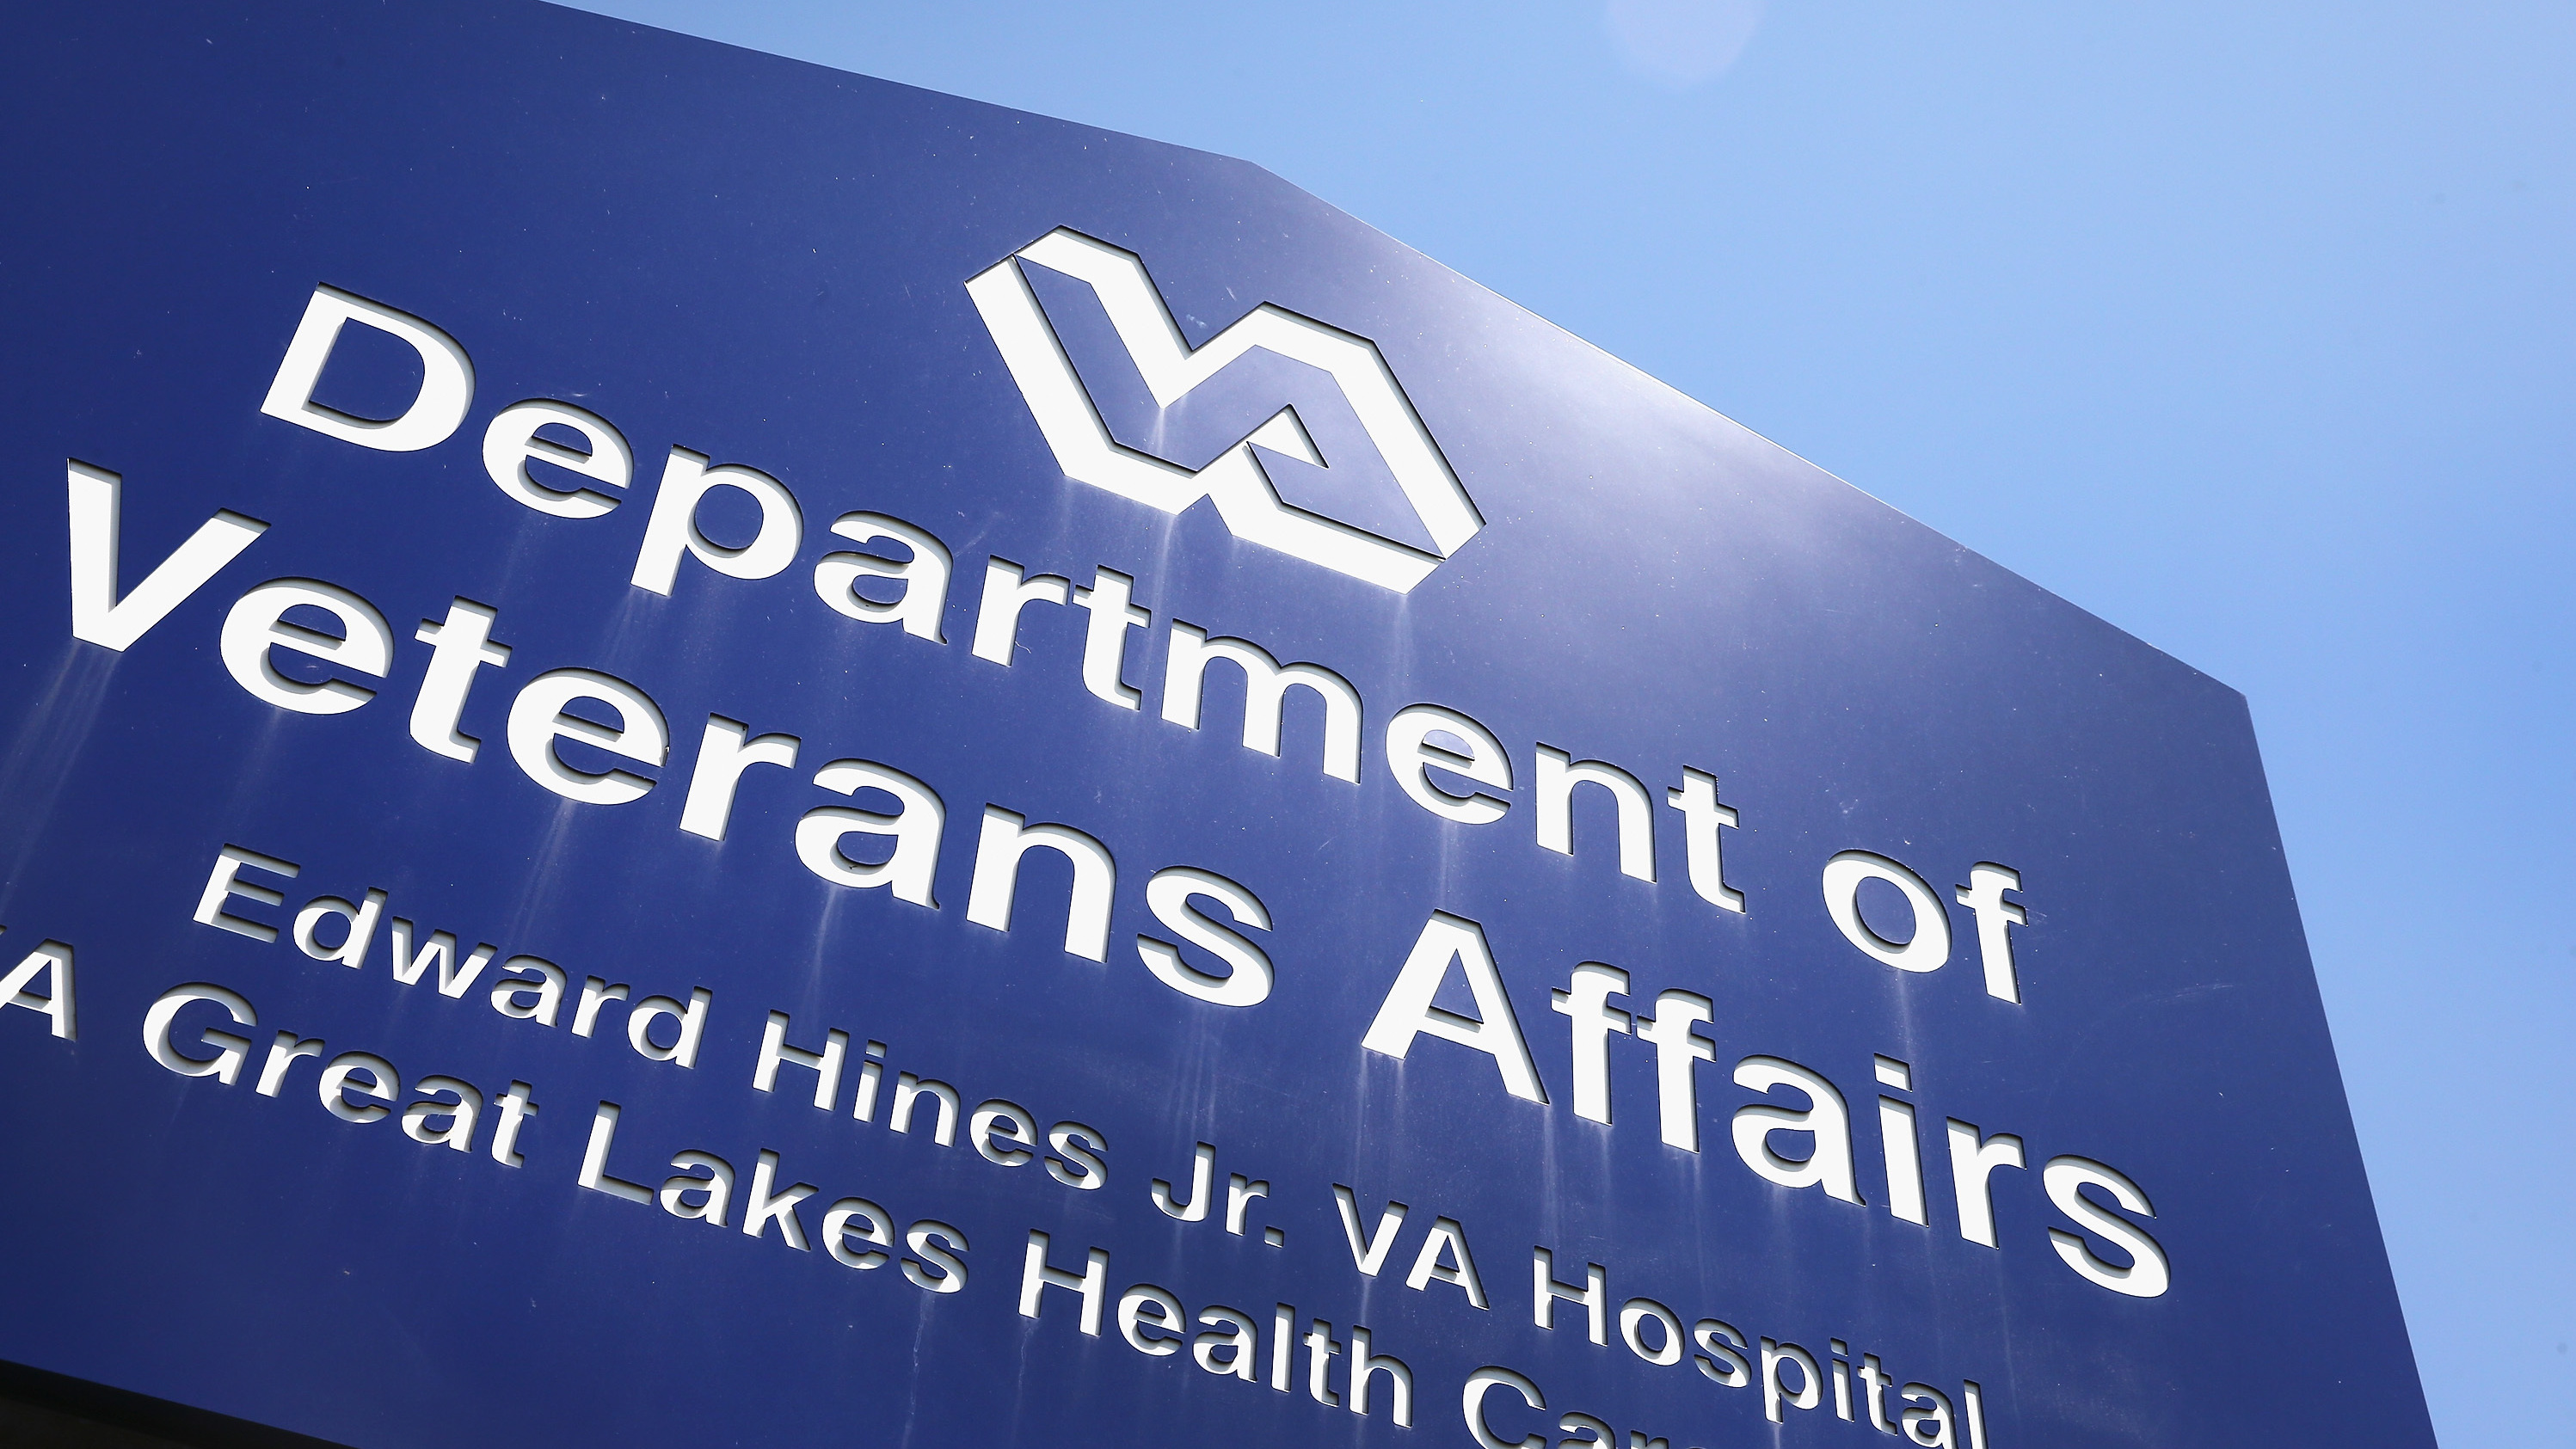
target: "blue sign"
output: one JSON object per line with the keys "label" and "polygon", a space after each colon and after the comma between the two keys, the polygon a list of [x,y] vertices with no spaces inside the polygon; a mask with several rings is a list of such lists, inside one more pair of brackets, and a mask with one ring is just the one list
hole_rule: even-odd
{"label": "blue sign", "polygon": [[349,1445],[1076,1444],[2247,1446],[2432,1443],[2242,698],[1250,165],[538,6],[275,4],[251,14],[145,2],[48,8],[13,27],[0,510],[0,1099],[14,1181],[0,1201],[0,1360]]}

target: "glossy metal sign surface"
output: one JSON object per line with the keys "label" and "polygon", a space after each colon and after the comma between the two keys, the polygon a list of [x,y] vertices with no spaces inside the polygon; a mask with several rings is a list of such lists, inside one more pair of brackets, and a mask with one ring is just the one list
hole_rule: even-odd
{"label": "glossy metal sign surface", "polygon": [[0,1204],[0,1358],[360,1446],[716,1443],[2199,1446],[2432,1442],[2240,697],[1249,165],[545,8],[281,4],[246,19],[151,5],[59,7],[16,26],[0,321],[16,364],[0,405],[0,1102],[16,1183]]}

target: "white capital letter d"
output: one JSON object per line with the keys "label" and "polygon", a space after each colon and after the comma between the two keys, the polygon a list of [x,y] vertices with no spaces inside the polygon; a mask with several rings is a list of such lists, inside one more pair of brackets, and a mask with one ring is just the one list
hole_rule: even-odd
{"label": "white capital letter d", "polygon": [[[422,319],[327,285],[317,286],[260,410],[266,414],[353,444],[384,451],[407,452],[433,447],[453,434],[467,413],[473,390],[472,364],[453,337]],[[414,348],[423,363],[423,380],[417,397],[399,416],[384,420],[363,419],[313,401],[313,393],[344,324],[353,320],[398,337]]]}

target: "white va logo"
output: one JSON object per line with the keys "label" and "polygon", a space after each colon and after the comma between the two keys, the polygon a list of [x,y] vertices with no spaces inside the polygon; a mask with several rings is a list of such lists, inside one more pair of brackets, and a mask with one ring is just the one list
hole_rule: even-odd
{"label": "white va logo", "polygon": [[[1193,351],[1134,254],[1061,227],[968,281],[968,290],[1065,475],[1175,515],[1208,497],[1235,536],[1397,592],[1408,592],[1481,528],[1482,519],[1372,342],[1265,303]],[[1090,286],[1158,408],[1168,408],[1246,354],[1260,348],[1325,372],[1339,388],[1438,552],[1430,553],[1285,502],[1253,451],[1258,446],[1317,467],[1328,466],[1293,406],[1285,406],[1196,472],[1116,442],[1019,265],[1021,258]]]}

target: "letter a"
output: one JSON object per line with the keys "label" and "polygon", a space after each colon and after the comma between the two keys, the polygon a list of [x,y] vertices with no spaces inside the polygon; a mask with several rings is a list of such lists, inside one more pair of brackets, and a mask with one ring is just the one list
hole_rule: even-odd
{"label": "letter a", "polygon": [[[0,978],[0,1008],[21,1007],[50,1017],[52,1036],[68,1040],[76,1037],[72,948],[60,942],[48,940],[21,960],[16,967]],[[49,975],[50,996],[38,996],[32,989],[37,975]]]}
{"label": "letter a", "polygon": [[[1365,1049],[1404,1059],[1417,1035],[1428,1034],[1492,1056],[1510,1094],[1544,1105],[1548,1100],[1479,924],[1436,910],[1425,926],[1362,1043]],[[1432,1004],[1454,961],[1461,967],[1481,1018],[1471,1018]]]}

